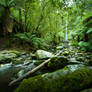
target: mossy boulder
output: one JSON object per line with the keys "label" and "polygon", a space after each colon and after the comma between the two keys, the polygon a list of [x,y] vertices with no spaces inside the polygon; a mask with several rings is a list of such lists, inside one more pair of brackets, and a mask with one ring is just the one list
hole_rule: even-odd
{"label": "mossy boulder", "polygon": [[2,50],[4,51],[0,51],[0,63],[9,63],[10,62],[20,54],[20,52],[19,51],[11,50]]}
{"label": "mossy boulder", "polygon": [[67,70],[63,69],[62,69],[52,73],[48,73],[41,75],[31,78],[27,79],[24,79],[19,86],[14,92],[79,92],[84,89],[88,87],[92,84],[92,69],[88,68],[81,68],[77,70],[73,72],[72,72],[66,69]]}
{"label": "mossy boulder", "polygon": [[48,67],[51,69],[56,70],[62,68],[68,64],[69,63],[69,59],[68,61],[67,57],[63,56],[57,56],[50,59],[52,60],[48,63]]}

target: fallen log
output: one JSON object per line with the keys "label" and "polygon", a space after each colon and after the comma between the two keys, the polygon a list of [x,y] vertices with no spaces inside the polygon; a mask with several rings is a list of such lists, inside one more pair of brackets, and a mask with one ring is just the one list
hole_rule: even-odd
{"label": "fallen log", "polygon": [[28,79],[24,79],[19,86],[14,92],[79,92],[84,89],[89,88],[92,86],[92,68],[84,67],[85,68],[80,68],[73,72],[67,69],[61,69],[57,71],[52,73],[48,73],[41,75],[36,76]]}
{"label": "fallen log", "polygon": [[11,86],[19,81],[23,80],[23,79],[32,74],[36,72],[40,69],[50,61],[52,57],[55,57],[61,54],[62,52],[61,50],[60,52],[53,56],[47,60],[46,60],[42,63],[33,69],[26,73],[21,77],[16,79],[16,80],[11,81],[9,84],[9,86]]}

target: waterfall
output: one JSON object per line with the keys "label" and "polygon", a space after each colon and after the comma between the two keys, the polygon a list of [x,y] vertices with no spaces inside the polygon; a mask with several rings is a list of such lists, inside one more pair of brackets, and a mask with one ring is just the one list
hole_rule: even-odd
{"label": "waterfall", "polygon": [[68,41],[68,12],[66,12],[67,15],[65,27],[65,41]]}

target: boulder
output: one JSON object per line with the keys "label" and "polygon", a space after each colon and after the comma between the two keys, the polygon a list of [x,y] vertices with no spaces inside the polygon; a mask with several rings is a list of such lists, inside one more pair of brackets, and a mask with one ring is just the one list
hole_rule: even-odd
{"label": "boulder", "polygon": [[39,59],[47,59],[53,56],[54,55],[50,52],[49,52],[42,50],[37,50],[35,54],[38,60]]}
{"label": "boulder", "polygon": [[73,72],[67,69],[61,69],[55,72],[43,74],[43,75],[36,76],[32,78],[26,79],[23,80],[19,86],[14,92],[79,92],[84,89],[88,87],[89,87],[90,84],[92,84],[92,68],[87,68],[87,67],[85,68],[80,68],[76,70]]}
{"label": "boulder", "polygon": [[54,70],[56,70],[64,67],[69,64],[69,59],[68,61],[67,57],[63,56],[55,56],[57,57],[52,57],[50,62],[48,64],[49,69]]}

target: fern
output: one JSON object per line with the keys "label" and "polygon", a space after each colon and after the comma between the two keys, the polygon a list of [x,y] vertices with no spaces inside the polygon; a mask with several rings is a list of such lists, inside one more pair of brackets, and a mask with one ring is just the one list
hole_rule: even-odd
{"label": "fern", "polygon": [[31,46],[37,48],[41,45],[42,45],[43,41],[41,38],[36,37],[36,35],[32,34],[30,32],[28,33],[19,33],[15,35],[15,39],[17,39],[23,42],[29,43]]}
{"label": "fern", "polygon": [[81,41],[80,43],[79,41],[79,46],[80,46],[82,50],[87,51],[92,51],[92,45],[88,42]]}

